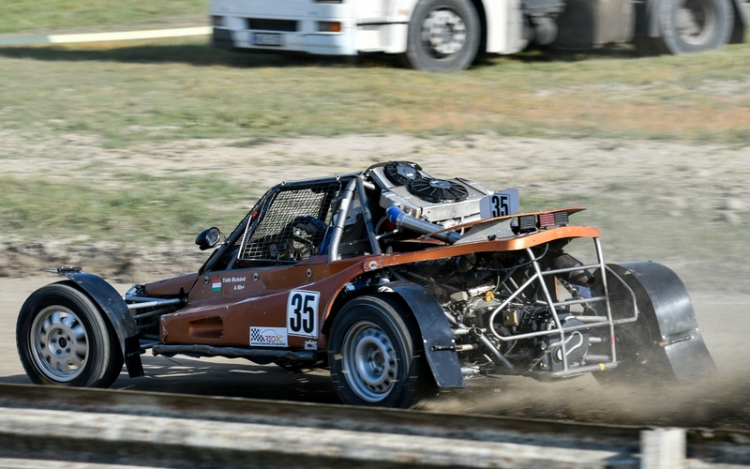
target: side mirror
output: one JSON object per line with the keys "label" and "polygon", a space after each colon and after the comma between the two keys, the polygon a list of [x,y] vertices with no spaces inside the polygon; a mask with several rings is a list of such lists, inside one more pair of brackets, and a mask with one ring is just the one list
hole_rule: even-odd
{"label": "side mirror", "polygon": [[218,244],[221,238],[221,234],[220,230],[216,227],[212,227],[202,231],[196,238],[195,243],[199,246],[200,250],[204,250],[212,248]]}

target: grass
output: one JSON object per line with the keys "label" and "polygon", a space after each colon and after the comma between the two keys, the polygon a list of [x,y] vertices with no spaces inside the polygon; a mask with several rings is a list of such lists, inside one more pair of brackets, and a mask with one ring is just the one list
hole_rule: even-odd
{"label": "grass", "polygon": [[245,185],[241,187],[227,182],[211,173],[204,177],[150,178],[143,175],[122,175],[121,180],[127,182],[126,189],[101,187],[89,181],[59,183],[42,180],[32,180],[7,177],[0,180],[0,217],[3,221],[3,231],[31,238],[43,237],[52,234],[59,238],[71,239],[84,234],[94,240],[103,240],[150,245],[177,240],[188,241],[204,228],[215,225],[229,232],[252,206],[260,192],[254,192]]}
{"label": "grass", "polygon": [[115,0],[3,0],[0,4],[0,34],[32,32],[39,33],[63,30],[79,30],[83,28],[100,28],[115,25],[124,25],[158,23],[160,24],[182,19],[193,22],[197,20],[206,21],[207,15],[207,0],[173,0],[157,2],[144,0],[119,1]]}
{"label": "grass", "polygon": [[199,40],[179,40],[155,44],[0,48],[0,126],[9,129],[34,129],[47,135],[75,132],[102,138],[107,147],[126,147],[136,142],[196,138],[230,137],[251,142],[281,136],[314,135],[330,136],[352,133],[405,133],[424,135],[492,132],[502,135],[641,138],[750,144],[750,45],[739,45],[704,54],[675,57],[637,58],[627,49],[583,55],[535,52],[491,59],[466,72],[451,74],[426,74],[398,68],[386,60],[369,61],[359,67],[332,60],[281,59],[277,57],[235,54],[213,49]]}
{"label": "grass", "polygon": [[[228,234],[267,188],[228,182],[219,174],[207,174],[199,177],[174,175],[167,178],[125,173],[119,175],[120,184],[113,187],[98,184],[92,179],[62,182],[16,178],[8,175],[0,180],[0,217],[3,221],[2,232],[31,239],[53,235],[59,239],[74,239],[84,235],[89,239],[114,241],[130,245],[151,246],[168,243],[189,241],[204,228],[216,225]],[[670,214],[657,204],[646,208],[625,204],[616,196],[601,195],[597,197],[574,192],[563,192],[553,198],[543,198],[522,194],[522,209],[528,211],[585,204],[587,211],[572,215],[571,224],[598,226],[603,234],[605,254],[612,261],[643,259],[662,261],[670,258],[720,260],[750,256],[750,245],[739,241],[745,236],[746,228],[742,226],[726,226],[699,210],[688,208],[678,215]],[[730,252],[717,251],[716,246],[733,246]],[[579,253],[591,255],[590,247],[587,243]]]}

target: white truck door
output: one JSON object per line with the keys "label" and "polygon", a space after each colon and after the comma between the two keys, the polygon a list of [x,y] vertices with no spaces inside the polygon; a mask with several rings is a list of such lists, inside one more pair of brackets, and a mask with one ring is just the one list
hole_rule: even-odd
{"label": "white truck door", "polygon": [[352,1],[355,7],[356,17],[359,19],[382,19],[386,17],[390,0],[349,0]]}

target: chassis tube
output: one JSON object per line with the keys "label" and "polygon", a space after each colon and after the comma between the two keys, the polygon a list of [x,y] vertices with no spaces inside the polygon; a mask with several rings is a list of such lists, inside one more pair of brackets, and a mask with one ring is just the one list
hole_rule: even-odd
{"label": "chassis tube", "polygon": [[368,235],[372,249],[372,254],[382,254],[373,226],[372,215],[369,208],[369,205],[362,176],[358,176],[355,180],[361,207],[362,207],[363,215]]}
{"label": "chassis tube", "polygon": [[344,196],[342,197],[332,230],[331,244],[329,248],[328,260],[331,262],[341,259],[338,251],[343,233],[343,229],[354,194],[357,179],[353,178],[347,185],[344,192]]}

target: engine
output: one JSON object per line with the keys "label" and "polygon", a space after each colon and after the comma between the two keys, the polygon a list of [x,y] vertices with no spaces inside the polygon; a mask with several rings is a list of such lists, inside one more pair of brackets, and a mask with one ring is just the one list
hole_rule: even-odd
{"label": "engine", "polygon": [[[422,262],[400,267],[396,272],[400,278],[423,285],[443,306],[453,324],[457,350],[465,368],[479,374],[507,372],[508,362],[515,369],[531,372],[536,371],[542,376],[585,365],[592,341],[600,341],[599,337],[592,339],[584,323],[579,319],[583,312],[561,307],[553,315],[538,284],[519,289],[531,275],[528,260],[511,253],[486,253],[468,255],[435,261]],[[573,294],[577,294],[581,287],[564,282]],[[550,257],[565,256],[567,262],[568,254],[554,253]]]}

